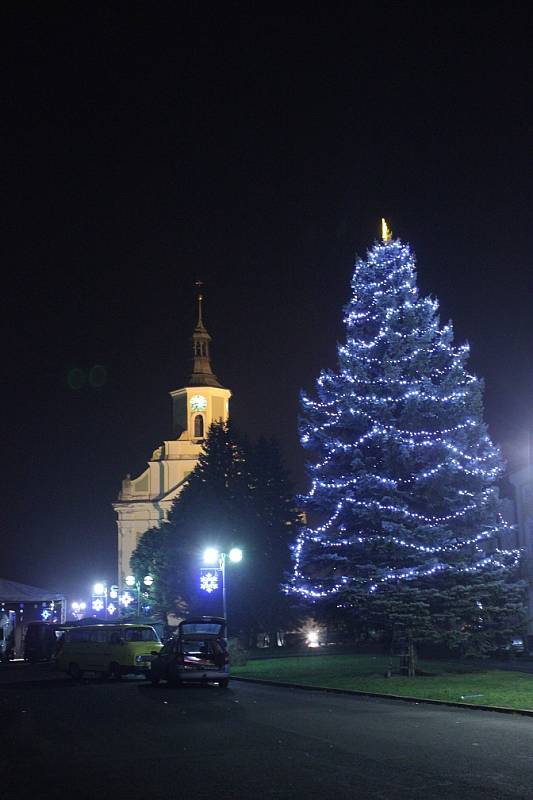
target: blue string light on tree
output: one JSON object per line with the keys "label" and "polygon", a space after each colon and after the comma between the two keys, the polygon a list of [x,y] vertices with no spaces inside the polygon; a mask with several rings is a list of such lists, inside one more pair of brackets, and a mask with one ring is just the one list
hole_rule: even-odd
{"label": "blue string light on tree", "polygon": [[[452,624],[447,603],[460,596],[463,617],[474,607],[479,622],[479,582],[499,596],[500,609],[519,591],[512,576],[521,555],[512,545],[513,529],[500,516],[497,483],[503,469],[499,451],[490,440],[483,418],[482,382],[465,369],[470,347],[454,345],[453,324],[440,325],[437,299],[419,297],[413,252],[385,228],[386,236],[355,264],[351,298],[344,311],[346,341],[338,347],[338,370],[323,370],[317,381],[316,399],[302,394],[301,443],[312,455],[310,466],[311,487],[302,500],[309,522],[293,546],[294,573],[285,590],[310,599],[335,598],[339,607],[354,607],[359,615],[368,599],[382,598],[417,589],[419,602],[435,610],[439,594],[441,625]],[[481,602],[484,614],[491,602]]]}

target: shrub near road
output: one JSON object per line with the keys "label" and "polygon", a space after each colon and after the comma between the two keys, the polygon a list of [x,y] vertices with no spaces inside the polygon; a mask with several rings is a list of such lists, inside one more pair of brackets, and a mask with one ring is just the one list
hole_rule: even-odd
{"label": "shrub near road", "polygon": [[[392,660],[385,656],[321,655],[250,661],[246,666],[234,667],[234,676],[301,684],[325,688],[335,688],[455,702],[461,702],[533,710],[533,674],[513,671],[477,669],[464,662],[419,660],[418,668],[424,673],[412,679],[394,674],[399,659]],[[393,675],[390,679],[383,677],[392,664]]]}

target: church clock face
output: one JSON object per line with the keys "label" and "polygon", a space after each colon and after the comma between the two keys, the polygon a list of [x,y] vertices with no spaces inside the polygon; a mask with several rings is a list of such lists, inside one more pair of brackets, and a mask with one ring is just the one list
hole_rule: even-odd
{"label": "church clock face", "polygon": [[204,396],[200,395],[193,395],[190,400],[190,407],[192,411],[204,411],[207,406],[207,400]]}

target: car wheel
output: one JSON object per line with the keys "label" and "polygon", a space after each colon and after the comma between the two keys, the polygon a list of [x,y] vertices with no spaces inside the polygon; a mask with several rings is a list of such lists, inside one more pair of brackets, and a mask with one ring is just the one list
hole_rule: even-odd
{"label": "car wheel", "polygon": [[219,687],[224,689],[228,688],[229,683],[229,679],[226,678],[219,681]]}
{"label": "car wheel", "polygon": [[76,663],[71,663],[69,666],[68,672],[71,677],[75,680],[78,680],[82,678],[83,672],[79,667],[80,666]]}

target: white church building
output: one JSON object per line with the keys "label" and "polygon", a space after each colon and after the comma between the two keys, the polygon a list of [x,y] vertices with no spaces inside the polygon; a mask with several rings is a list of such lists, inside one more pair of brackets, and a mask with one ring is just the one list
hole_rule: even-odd
{"label": "white church building", "polygon": [[202,448],[204,438],[212,422],[228,420],[231,391],[222,386],[211,369],[209,347],[211,339],[202,321],[202,294],[198,298],[198,321],[192,337],[193,351],[193,367],[191,376],[186,386],[171,390],[173,431],[176,438],[163,442],[153,453],[147,464],[147,468],[137,477],[125,476],[117,501],[112,504],[117,515],[118,537],[118,583],[123,587],[125,578],[131,572],[130,559],[142,536],[148,529],[160,526],[167,518],[174,501],[181,491],[189,474],[195,467]]}

